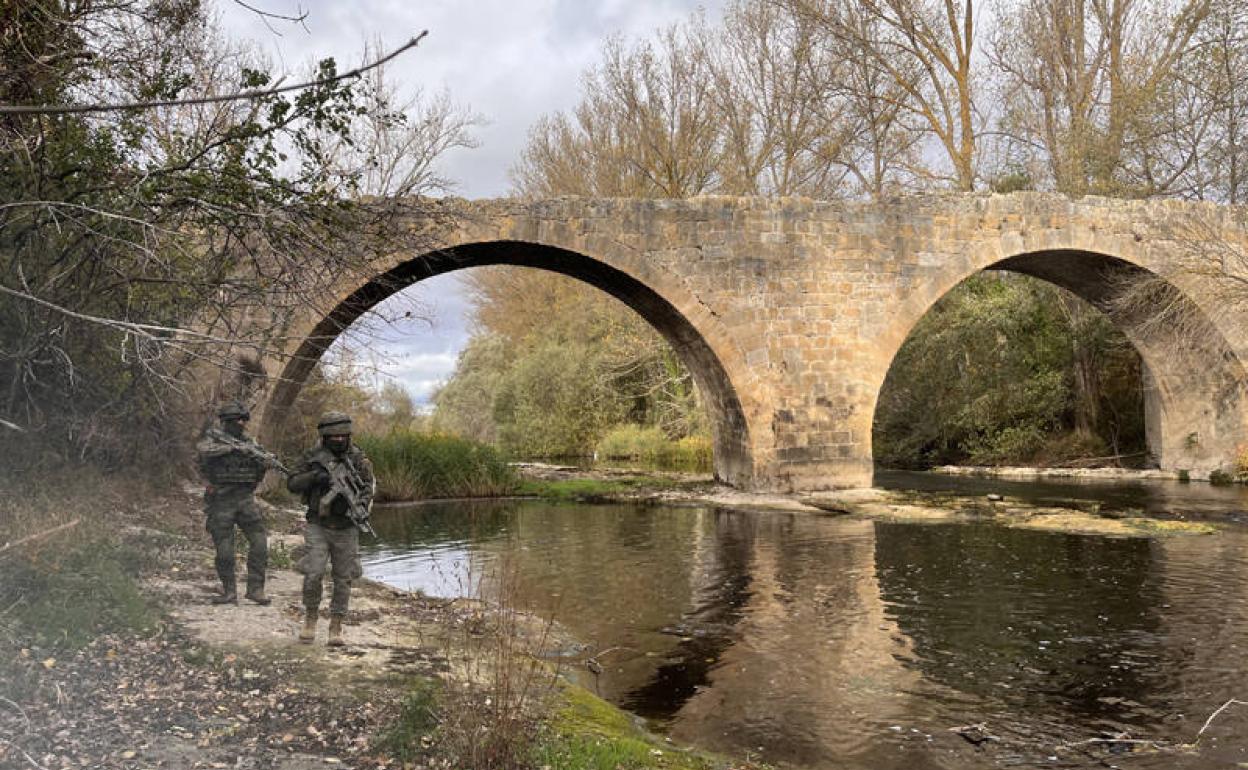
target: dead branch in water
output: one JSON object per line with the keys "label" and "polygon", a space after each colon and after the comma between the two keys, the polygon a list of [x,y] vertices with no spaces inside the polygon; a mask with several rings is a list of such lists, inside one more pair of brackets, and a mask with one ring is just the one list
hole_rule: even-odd
{"label": "dead branch in water", "polygon": [[1199,741],[1201,736],[1209,727],[1216,718],[1225,710],[1232,705],[1248,705],[1248,701],[1245,701],[1232,698],[1227,701],[1212,713],[1198,732],[1196,737],[1193,741],[1193,746]]}

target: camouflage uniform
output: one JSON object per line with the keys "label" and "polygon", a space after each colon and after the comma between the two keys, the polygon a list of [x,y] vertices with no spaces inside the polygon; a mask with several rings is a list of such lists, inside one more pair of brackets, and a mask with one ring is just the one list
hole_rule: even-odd
{"label": "camouflage uniform", "polygon": [[[334,436],[349,436],[351,421],[345,414],[331,412],[322,417],[318,429],[325,438],[322,444],[307,450],[292,471],[287,484],[289,491],[301,494],[307,507],[306,551],[297,568],[304,574],[303,599],[306,612],[305,632],[299,636],[302,641],[311,641],[323,594],[323,580],[328,565],[334,580],[330,606],[330,644],[341,644],[341,621],[348,611],[352,581],[362,575],[358,552],[359,531],[346,513],[347,503],[340,498],[335,500],[330,510],[322,512],[320,501],[331,489],[324,470],[344,461],[361,480],[364,490],[361,501],[367,507],[371,505],[375,484],[371,464],[360,449],[349,442],[345,450],[336,453],[327,443]],[[338,430],[346,433],[326,432]]]}
{"label": "camouflage uniform", "polygon": [[[236,601],[235,552],[234,527],[240,528],[248,541],[246,591],[247,598],[267,604],[264,591],[268,554],[267,532],[263,518],[254,498],[255,489],[267,470],[261,461],[229,444],[240,441],[255,445],[254,441],[245,436],[232,437],[217,428],[210,428],[197,446],[200,471],[208,483],[204,498],[206,529],[212,537],[215,548],[215,567],[223,587],[222,602]],[[221,413],[224,421],[228,410],[224,407]]]}

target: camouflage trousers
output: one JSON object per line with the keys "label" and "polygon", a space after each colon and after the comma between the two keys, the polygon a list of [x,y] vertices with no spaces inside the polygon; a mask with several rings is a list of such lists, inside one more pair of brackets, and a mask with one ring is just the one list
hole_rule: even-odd
{"label": "camouflage trousers", "polygon": [[206,498],[205,509],[207,514],[206,529],[211,536],[215,547],[215,565],[217,573],[227,593],[235,590],[235,527],[241,530],[248,541],[246,585],[248,593],[257,592],[264,588],[268,556],[268,539],[263,517],[250,491],[245,494],[235,493],[216,493]]}
{"label": "camouflage trousers", "polygon": [[304,605],[307,610],[318,610],[322,597],[324,576],[328,565],[332,565],[333,587],[330,608],[331,616],[345,616],[348,610],[352,581],[363,574],[358,555],[359,531],[354,527],[343,529],[334,529],[308,522],[305,538],[307,549],[298,566],[304,577],[302,593]]}

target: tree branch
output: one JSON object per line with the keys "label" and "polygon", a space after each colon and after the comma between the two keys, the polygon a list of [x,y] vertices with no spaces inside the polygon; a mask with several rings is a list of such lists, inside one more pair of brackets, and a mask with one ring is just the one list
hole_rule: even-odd
{"label": "tree branch", "polygon": [[335,76],[268,89],[252,89],[230,94],[182,99],[86,105],[0,105],[0,115],[13,114],[37,114],[42,115],[104,112],[205,104],[249,100],[286,92],[322,86],[359,76],[383,65],[410,49],[416,47],[427,34],[426,29],[394,51],[372,62]]}

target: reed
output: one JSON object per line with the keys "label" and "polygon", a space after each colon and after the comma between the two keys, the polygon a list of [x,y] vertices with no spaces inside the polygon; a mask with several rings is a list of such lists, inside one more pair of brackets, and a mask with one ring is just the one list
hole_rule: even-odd
{"label": "reed", "polygon": [[498,451],[492,447],[449,435],[406,430],[397,430],[381,435],[360,435],[356,441],[372,462],[378,485],[376,500],[381,501],[401,501],[436,498],[504,496],[514,494],[519,487],[519,479]]}
{"label": "reed", "polygon": [[667,438],[659,428],[627,424],[615,427],[600,440],[597,446],[597,457],[602,460],[626,460],[644,463],[648,467],[666,470],[704,471],[711,469],[712,451],[709,438],[701,436],[690,436],[674,441]]}

